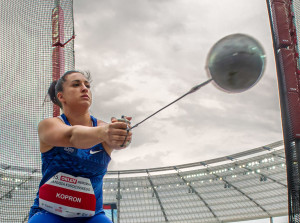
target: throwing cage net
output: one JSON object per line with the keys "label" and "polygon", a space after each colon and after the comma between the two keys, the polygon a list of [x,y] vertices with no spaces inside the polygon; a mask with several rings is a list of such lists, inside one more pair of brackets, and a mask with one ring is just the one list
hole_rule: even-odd
{"label": "throwing cage net", "polygon": [[1,183],[0,194],[0,222],[27,222],[28,210],[23,209],[30,207],[37,191],[38,183],[33,178],[40,177],[40,171],[41,165],[37,132],[38,121],[52,116],[54,111],[52,103],[45,101],[48,88],[53,79],[57,79],[64,71],[74,69],[73,18],[73,11],[72,1],[45,0],[41,1],[21,0],[13,1],[0,1],[0,64],[0,94],[1,98],[0,109],[0,161],[0,179]]}
{"label": "throwing cage net", "polygon": [[[0,110],[0,222],[27,222],[28,212],[36,194],[41,176],[40,169],[41,168],[37,129],[39,121],[45,118],[59,115],[59,110],[45,99],[48,88],[53,79],[58,79],[65,71],[74,69],[74,41],[73,6],[72,1],[47,0],[41,1],[20,0],[8,1],[0,0],[0,95],[1,99]],[[278,72],[278,79],[280,92],[288,182],[288,194],[289,216],[290,222],[299,222],[299,188],[300,180],[299,173],[300,130],[299,67],[298,40],[297,35],[300,29],[300,3],[292,0],[268,0],[267,4],[269,11],[274,43],[274,49]],[[141,222],[140,219],[145,219],[142,211],[135,215],[130,215],[130,206],[146,207],[146,203],[152,205],[145,212],[147,219],[151,218],[156,222],[168,221],[170,212],[159,199],[160,189],[158,181],[154,180],[146,170],[147,176],[132,179],[120,177],[120,171],[117,177],[107,180],[104,188],[111,192],[106,200],[110,202],[108,209],[111,209],[111,216],[117,218],[119,223],[124,215],[124,222]],[[211,179],[203,172],[197,170],[191,174],[187,173],[185,177],[177,173],[170,176],[170,181],[176,179],[175,187],[181,186],[184,197],[196,196],[198,201],[201,194],[197,194],[197,186],[192,186],[185,179],[194,175],[203,181],[207,180],[207,188],[210,188]],[[250,171],[245,161],[246,173],[254,172],[260,177],[260,181],[264,182],[273,177],[273,182],[284,191],[285,185],[282,173],[273,171],[271,165],[266,167],[271,175]],[[198,217],[204,217],[196,214],[208,210],[209,204],[202,201],[203,209],[189,209],[191,221],[198,222]],[[238,189],[223,179],[213,181],[218,191],[222,188],[234,188],[235,193]],[[210,222],[225,221],[219,218],[216,211],[208,211]],[[124,203],[127,195],[140,197],[138,201],[143,203]],[[276,154],[278,166],[282,166],[281,160],[283,154]],[[278,210],[285,210],[282,200],[278,200]],[[261,208],[265,212],[260,216],[272,216],[269,212]],[[175,193],[166,197],[167,200],[179,195]],[[176,216],[176,207],[170,216]],[[228,218],[226,221],[233,221],[238,219]],[[135,188],[131,193],[127,187]],[[114,211],[121,207],[123,212]],[[216,173],[214,179],[221,179]],[[200,203],[195,203],[194,207],[199,207]],[[178,206],[181,211],[186,211],[182,207]],[[285,211],[273,214],[285,214]],[[253,209],[253,216],[258,212]],[[159,217],[152,216],[157,212]],[[227,193],[221,196],[229,197]],[[245,170],[238,173],[243,175]],[[139,195],[138,190],[144,191]],[[268,159],[261,156],[261,160]],[[142,182],[139,186],[135,182]],[[168,188],[172,184],[167,182]],[[187,199],[186,204],[191,202]]]}
{"label": "throwing cage net", "polygon": [[300,152],[300,90],[299,86],[300,82],[299,57],[299,37],[298,39],[300,28],[300,2],[293,0],[272,0],[267,1],[269,12],[272,31],[275,57],[276,61],[278,81],[279,88],[283,131],[286,156],[288,188],[289,222],[300,222],[300,202],[299,198],[300,186],[300,174],[299,170]]}

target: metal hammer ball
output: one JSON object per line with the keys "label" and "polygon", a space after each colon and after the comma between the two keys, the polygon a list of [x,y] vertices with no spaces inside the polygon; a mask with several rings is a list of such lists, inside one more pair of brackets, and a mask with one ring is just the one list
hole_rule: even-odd
{"label": "metal hammer ball", "polygon": [[266,60],[265,52],[259,42],[250,36],[243,34],[234,34],[225,37],[218,41],[211,49],[207,58],[207,68],[208,74],[214,81],[218,88],[227,92],[235,93],[242,92],[254,86],[259,80],[264,72]]}

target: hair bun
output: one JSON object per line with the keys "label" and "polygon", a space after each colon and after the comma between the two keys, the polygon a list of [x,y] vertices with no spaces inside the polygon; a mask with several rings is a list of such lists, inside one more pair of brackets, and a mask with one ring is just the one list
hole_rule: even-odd
{"label": "hair bun", "polygon": [[54,80],[51,84],[48,90],[48,95],[49,95],[51,100],[54,104],[59,105],[57,101],[55,89],[55,87],[58,81],[56,80]]}

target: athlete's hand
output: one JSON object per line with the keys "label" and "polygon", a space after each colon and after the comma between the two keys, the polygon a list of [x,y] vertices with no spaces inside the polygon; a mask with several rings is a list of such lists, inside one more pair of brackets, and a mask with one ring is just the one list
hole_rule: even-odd
{"label": "athlete's hand", "polygon": [[[106,129],[107,134],[107,138],[105,141],[109,146],[112,149],[123,149],[127,147],[130,143],[132,138],[132,133],[131,131],[127,131],[127,129],[131,127],[130,124],[126,123],[125,121],[121,121],[113,117],[112,119],[111,117],[111,123],[107,124]],[[128,122],[133,118],[130,117],[124,117]]]}

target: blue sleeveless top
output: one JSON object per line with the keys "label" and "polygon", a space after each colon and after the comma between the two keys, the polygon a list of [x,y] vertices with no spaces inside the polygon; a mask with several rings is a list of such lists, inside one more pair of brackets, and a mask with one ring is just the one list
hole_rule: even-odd
{"label": "blue sleeveless top", "polygon": [[[67,176],[88,178],[92,186],[96,200],[96,204],[95,215],[103,211],[103,190],[102,192],[103,178],[107,171],[107,167],[111,159],[105,150],[101,143],[88,149],[79,149],[72,147],[54,147],[50,150],[46,152],[41,154],[42,162],[42,178],[39,186],[39,190],[33,204],[32,209],[39,208],[39,193],[41,188],[49,179],[53,178],[56,174],[60,172],[66,174]],[[66,116],[63,113],[60,117],[67,125],[71,126]],[[94,127],[97,126],[97,120],[92,115],[91,118]]]}

